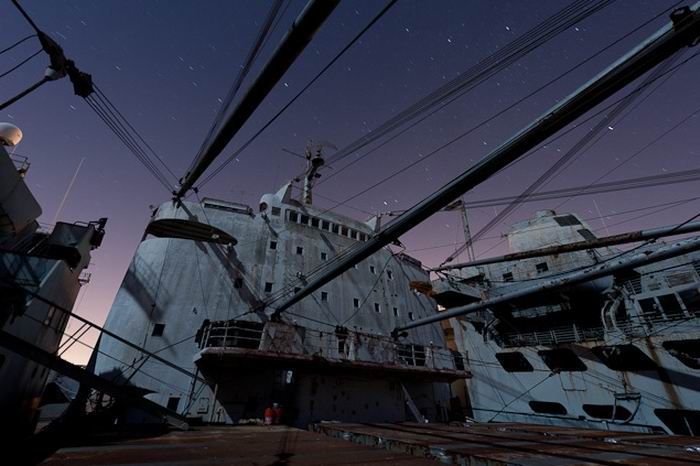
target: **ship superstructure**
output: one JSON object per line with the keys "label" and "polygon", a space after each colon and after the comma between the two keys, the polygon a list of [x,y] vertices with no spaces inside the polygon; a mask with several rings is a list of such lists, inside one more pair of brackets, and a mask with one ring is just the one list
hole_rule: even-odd
{"label": "ship superstructure", "polygon": [[[638,431],[656,431],[692,435],[700,434],[699,388],[700,326],[700,253],[694,252],[622,272],[554,292],[543,292],[524,299],[514,300],[453,320],[456,346],[469,353],[474,377],[467,382],[472,414],[476,420],[541,423]],[[629,254],[615,247],[604,247],[473,266],[458,266],[433,284],[432,296],[447,309],[495,296],[504,296],[522,289]],[[545,248],[596,240],[589,226],[576,215],[542,211],[532,219],[514,225],[507,236],[514,254]],[[634,249],[633,253],[650,253],[658,250],[664,245],[646,242]]]}
{"label": "ship superstructure", "polygon": [[[37,220],[42,210],[23,179],[29,166],[26,158],[8,154],[5,145],[0,144],[0,332],[21,339],[49,353],[56,353],[70,315],[64,311],[72,308],[81,287],[89,277],[83,273],[89,264],[91,251],[102,243],[106,219],[89,223],[58,223],[50,229],[40,228]],[[0,379],[2,386],[0,393],[0,411],[2,415],[3,438],[15,438],[32,433],[38,417],[40,401],[49,372],[48,368],[4,348],[0,348]],[[1,125],[0,130],[4,134],[12,130],[11,125]]]}
{"label": "ship superstructure", "polygon": [[260,418],[265,407],[275,402],[283,404],[288,422],[303,426],[314,420],[389,421],[422,418],[446,420],[450,397],[448,381],[469,376],[461,354],[446,349],[439,324],[409,332],[398,343],[390,337],[392,327],[436,312],[433,300],[412,290],[409,283],[429,278],[418,260],[385,248],[293,307],[280,319],[270,318],[276,299],[297,291],[321,267],[343,255],[350,248],[368,240],[375,233],[376,221],[362,222],[292,199],[292,184],[285,185],[278,193],[262,195],[258,208],[209,198],[197,203],[182,201],[166,202],[155,210],[104,326],[200,376],[199,381],[165,367],[103,335],[95,371],[105,377],[121,379],[150,392],[146,397],[184,415],[210,422],[235,423],[248,418]]}

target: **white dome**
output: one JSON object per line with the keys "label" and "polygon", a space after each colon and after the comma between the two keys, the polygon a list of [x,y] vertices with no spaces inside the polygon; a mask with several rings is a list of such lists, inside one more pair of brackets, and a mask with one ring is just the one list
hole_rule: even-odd
{"label": "white dome", "polygon": [[21,142],[23,135],[22,131],[16,126],[12,124],[8,123],[0,123],[0,145],[9,146],[15,146]]}

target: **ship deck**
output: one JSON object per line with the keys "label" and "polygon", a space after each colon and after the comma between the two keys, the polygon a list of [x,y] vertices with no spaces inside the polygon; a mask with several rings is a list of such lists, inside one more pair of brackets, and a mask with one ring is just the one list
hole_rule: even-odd
{"label": "ship deck", "polygon": [[470,426],[414,423],[382,424],[321,423],[313,426],[314,432],[282,426],[203,427],[185,432],[172,432],[155,437],[94,442],[90,445],[60,449],[41,464],[54,465],[118,464],[124,465],[162,464],[175,465],[337,465],[385,463],[399,465],[458,464],[481,465],[521,465],[525,466],[603,464],[608,465],[633,465],[700,464],[700,441],[693,437],[630,433],[523,424],[474,424]]}

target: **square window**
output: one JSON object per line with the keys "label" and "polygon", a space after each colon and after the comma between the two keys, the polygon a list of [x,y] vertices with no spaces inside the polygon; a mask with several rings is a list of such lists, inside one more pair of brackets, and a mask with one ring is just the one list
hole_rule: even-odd
{"label": "square window", "polygon": [[358,298],[354,298],[353,301],[353,307],[355,308],[359,308],[360,306],[360,299]]}
{"label": "square window", "polygon": [[359,238],[363,242],[367,240],[367,235],[363,233],[360,233]]}
{"label": "square window", "polygon": [[324,231],[329,231],[330,229],[330,224],[328,221],[324,220],[321,223],[321,229],[326,230]]}
{"label": "square window", "polygon": [[393,314],[395,317],[399,317],[399,312],[397,307],[393,307]]}
{"label": "square window", "polygon": [[394,276],[393,278],[393,272],[391,270],[387,270],[387,277],[389,280],[393,280]]}
{"label": "square window", "polygon": [[319,227],[319,219],[317,218],[311,218],[311,226],[317,228]]}
{"label": "square window", "polygon": [[536,269],[537,273],[543,273],[549,271],[548,266],[546,262],[542,262],[544,263],[540,263],[536,264]]}
{"label": "square window", "polygon": [[381,307],[379,303],[374,303],[374,308],[375,312],[380,313],[381,313]]}
{"label": "square window", "polygon": [[277,248],[277,241],[270,241],[269,249],[270,248],[272,250],[276,250]]}
{"label": "square window", "polygon": [[348,236],[348,228],[344,226],[341,229],[341,235],[346,236]]}
{"label": "square window", "polygon": [[273,284],[272,282],[265,282],[264,289],[265,292],[267,293],[272,292]]}
{"label": "square window", "polygon": [[306,215],[302,214],[300,218],[301,219],[300,222],[301,224],[308,225],[309,221],[309,217]]}
{"label": "square window", "polygon": [[358,232],[354,230],[351,230],[351,238],[353,239],[357,239],[358,237]]}
{"label": "square window", "polygon": [[297,223],[298,221],[298,213],[295,211],[289,211],[289,220],[292,222]]}
{"label": "square window", "polygon": [[171,410],[172,411],[177,411],[180,399],[179,397],[169,397],[167,405],[167,409]]}
{"label": "square window", "polygon": [[326,252],[321,252],[321,261],[326,261],[328,258],[328,256]]}
{"label": "square window", "polygon": [[152,336],[158,336],[158,337],[162,336],[164,332],[165,324],[159,323],[155,324],[152,330]]}
{"label": "square window", "polygon": [[332,224],[331,227],[333,233],[338,234],[339,232],[339,226],[336,224]]}
{"label": "square window", "polygon": [[299,255],[303,255],[303,247],[299,246],[297,246],[296,249],[296,254]]}
{"label": "square window", "polygon": [[409,320],[413,321],[414,319],[414,314],[413,312],[409,312],[408,314]]}
{"label": "square window", "polygon": [[242,288],[243,284],[243,279],[241,278],[236,278],[234,281],[234,288],[238,289]]}
{"label": "square window", "polygon": [[281,208],[279,207],[274,207],[274,205],[271,209],[271,214],[274,216],[279,216],[281,213]]}
{"label": "square window", "polygon": [[514,278],[512,272],[507,272],[502,275],[502,278],[504,282],[512,282]]}
{"label": "square window", "polygon": [[322,291],[321,294],[321,301],[324,302],[328,302],[328,292]]}
{"label": "square window", "polygon": [[376,270],[375,266],[371,265],[370,264],[369,269],[371,274],[376,274]]}

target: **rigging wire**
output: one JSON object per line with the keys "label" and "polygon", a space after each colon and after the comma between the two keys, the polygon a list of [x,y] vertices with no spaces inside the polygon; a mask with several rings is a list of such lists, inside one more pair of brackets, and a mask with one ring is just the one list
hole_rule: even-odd
{"label": "rigging wire", "polygon": [[200,189],[210,181],[240,154],[244,150],[251,144],[271,125],[307,90],[353,46],[375,23],[381,19],[384,15],[398,0],[390,0],[378,14],[341,50],[289,101],[269,120],[238,149],[232,154],[200,183],[199,187]]}
{"label": "rigging wire", "polygon": [[37,37],[37,35],[35,34],[31,34],[19,40],[13,44],[4,49],[0,50],[0,55],[1,55],[9,51],[10,51],[24,42],[32,38]]}
{"label": "rigging wire", "polygon": [[190,166],[188,172],[193,168],[195,162],[206,149],[211,141],[222,120],[228,111],[236,95],[258,56],[260,51],[271,34],[273,21],[277,18],[278,14],[284,0],[275,0],[272,4],[264,22],[263,22],[254,42],[245,59],[245,60],[236,77],[233,84],[219,109],[210,129],[202,143],[200,148]]}
{"label": "rigging wire", "polygon": [[[613,125],[617,116],[625,111],[641,93],[637,92],[624,98],[606,114],[560,158],[546,170],[508,205],[497,214],[480,229],[472,235],[471,239],[478,239],[500,223],[522,204],[523,200],[527,198],[542,186],[562,172],[564,167],[568,162],[572,162],[592,148],[601,138],[594,140],[599,134],[609,134],[603,131]],[[654,69],[636,88],[646,88],[650,82],[656,81],[681,53],[679,52]],[[441,265],[451,262],[463,252],[471,242],[467,242],[464,246],[460,247],[443,261]],[[619,123],[630,114],[626,114],[616,122]],[[658,85],[652,92],[659,89]]]}
{"label": "rigging wire", "polygon": [[[369,133],[334,154],[329,163],[334,163],[407,123],[437,105],[435,109],[383,143],[337,170],[317,184],[322,184],[406,132],[463,96],[502,70],[575,24],[608,4],[599,4],[591,10],[581,10],[582,6],[581,2],[575,2],[568,6],[493,54],[487,57],[461,74],[455,79],[424,97],[417,103],[400,112],[378,127],[373,129]],[[591,57],[577,65],[566,73],[569,73],[615,44],[611,44]],[[563,75],[550,82],[561,79]],[[572,16],[572,10],[576,15]]]}
{"label": "rigging wire", "polygon": [[[627,93],[596,112],[595,112],[580,122],[572,125],[569,129],[560,131],[558,135],[555,136],[548,141],[524,155],[503,169],[504,170],[515,165],[555,141],[565,136],[576,129],[583,124],[591,120],[604,113],[631,95],[641,91],[667,74],[683,66],[700,54],[700,52],[697,52],[678,63],[653,79],[646,82],[644,86],[638,86]],[[440,146],[424,157],[384,178],[383,181],[372,185],[347,199],[342,203],[325,210],[324,213],[329,211],[361,195],[385,181],[396,176],[417,163],[424,161],[426,158],[434,154],[460,139],[462,136],[458,136]],[[357,243],[339,254],[330,261],[320,265],[317,269],[306,276],[307,279],[311,276],[322,272],[333,262],[341,259],[341,257],[350,253],[362,243]],[[293,291],[293,287],[289,287],[285,290],[280,290],[281,296],[266,301],[266,305],[272,304]]]}
{"label": "rigging wire", "polygon": [[3,78],[10,74],[14,71],[18,69],[25,64],[43,52],[43,49],[39,49],[39,50],[23,60],[13,67],[1,74],[0,73],[0,78]]}

